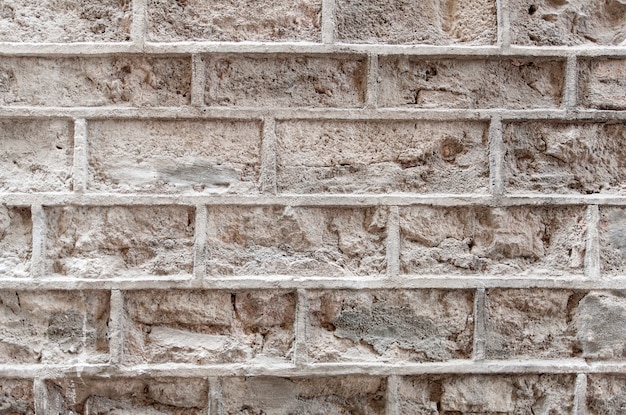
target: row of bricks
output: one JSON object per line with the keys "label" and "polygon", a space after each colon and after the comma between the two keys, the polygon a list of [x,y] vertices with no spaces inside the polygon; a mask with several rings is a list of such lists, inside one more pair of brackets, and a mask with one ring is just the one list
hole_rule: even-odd
{"label": "row of bricks", "polygon": [[525,289],[451,290],[436,289],[322,290],[249,290],[245,291],[176,289],[160,290],[0,291],[0,320],[2,331],[0,362],[14,368],[23,365],[105,365],[112,364],[125,366],[170,364],[207,365],[236,363],[266,366],[321,364],[367,364],[471,362],[486,360],[494,362],[583,358],[594,361],[622,361],[626,356],[626,298],[623,291],[547,289]]}
{"label": "row of bricks", "polygon": [[294,41],[450,45],[459,44],[482,45],[506,41],[522,45],[576,45],[580,44],[619,45],[626,41],[626,8],[620,0],[607,1],[591,0],[583,4],[542,0],[493,0],[440,2],[431,0],[410,3],[400,0],[389,1],[383,4],[375,0],[354,2],[350,0],[304,0],[288,3],[277,0],[266,0],[242,4],[231,0],[201,0],[180,2],[169,0],[102,1],[95,5],[74,0],[68,1],[61,7],[49,0],[33,3],[26,0],[10,0],[1,9],[3,23],[0,27],[0,42],[34,41],[39,42],[118,42],[147,40],[161,42],[184,41]]}
{"label": "row of bricks", "polygon": [[433,207],[425,206],[390,207],[219,206],[195,208],[184,206],[59,206],[32,213],[28,207],[0,207],[1,275],[5,277],[24,277],[67,276],[85,278],[131,278],[168,275],[225,276],[289,275],[329,277],[377,276],[386,274],[471,276],[490,275],[567,277],[582,275],[597,277],[598,270],[590,270],[599,265],[604,276],[621,276],[626,270],[626,228],[626,209],[618,207],[598,207],[570,206],[523,206],[495,208],[484,206]]}
{"label": "row of bricks", "polygon": [[621,376],[601,375],[545,375],[451,375],[400,377],[353,376],[309,378],[251,377],[197,378],[115,378],[109,379],[83,378],[54,379],[33,381],[14,379],[0,379],[0,394],[4,395],[4,405],[14,412],[27,415],[68,413],[86,415],[105,413],[150,413],[186,415],[210,415],[258,414],[279,415],[308,413],[382,415],[445,414],[469,415],[478,413],[507,415],[532,413],[539,414],[603,415],[620,413],[626,399],[626,378]]}
{"label": "row of bricks", "polygon": [[81,191],[134,193],[196,193],[259,194],[264,191],[294,194],[329,193],[382,193],[395,192],[464,194],[489,194],[497,180],[504,193],[515,194],[532,192],[582,194],[622,194],[626,180],[626,171],[622,165],[626,127],[624,122],[581,122],[544,120],[492,123],[477,121],[400,121],[278,120],[274,123],[251,120],[95,120],[71,122],[63,119],[8,119],[0,122],[0,192],[54,192]]}
{"label": "row of bricks", "polygon": [[[360,108],[366,105],[387,108],[505,108],[512,109],[557,108],[575,100],[571,97],[564,103],[566,68],[572,83],[578,82],[578,91],[565,91],[570,95],[579,95],[580,106],[588,108],[618,110],[626,109],[626,65],[624,59],[603,59],[591,60],[570,58],[573,66],[569,67],[564,59],[510,58],[435,59],[401,56],[373,56],[369,63],[366,55],[308,55],[286,54],[272,56],[240,54],[200,55],[193,66],[191,57],[166,57],[127,55],[112,57],[40,58],[34,57],[4,57],[0,59],[0,106],[51,106],[68,107],[117,105],[132,106],[164,106],[199,105],[230,107],[329,107]],[[198,99],[192,99],[192,93],[198,95]]]}

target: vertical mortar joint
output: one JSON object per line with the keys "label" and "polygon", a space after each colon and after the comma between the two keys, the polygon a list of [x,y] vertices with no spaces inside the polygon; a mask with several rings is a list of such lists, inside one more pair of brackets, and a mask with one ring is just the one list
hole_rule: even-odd
{"label": "vertical mortar joint", "polygon": [[261,147],[261,163],[260,186],[262,193],[277,194],[277,155],[276,122],[274,118],[270,117],[263,118],[263,131]]}
{"label": "vertical mortar joint", "polygon": [[474,304],[474,332],[473,355],[474,361],[481,361],[485,359],[486,353],[486,292],[485,288],[478,288],[475,293]]}
{"label": "vertical mortar joint", "polygon": [[505,152],[503,140],[502,122],[500,116],[494,116],[491,120],[489,128],[489,154],[490,176],[490,189],[493,196],[498,197],[502,196],[504,193],[504,154]]}
{"label": "vertical mortar joint", "polygon": [[400,223],[399,206],[391,206],[389,209],[389,215],[387,227],[386,253],[387,265],[387,276],[391,278],[398,277],[400,273],[400,241],[401,237],[400,232]]}
{"label": "vertical mortar joint", "polygon": [[332,44],[335,42],[336,26],[335,12],[336,8],[336,0],[322,0],[322,20],[321,24],[322,38],[322,43],[327,44]]}
{"label": "vertical mortar joint", "polygon": [[599,205],[591,205],[587,207],[587,211],[585,216],[586,234],[585,259],[584,262],[585,276],[590,279],[596,279],[600,278],[601,272],[600,260],[599,233],[598,229],[600,220]]}

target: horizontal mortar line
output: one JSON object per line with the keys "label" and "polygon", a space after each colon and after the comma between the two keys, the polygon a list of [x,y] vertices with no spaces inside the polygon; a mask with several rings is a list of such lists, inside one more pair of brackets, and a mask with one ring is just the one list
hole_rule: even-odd
{"label": "horizontal mortar line", "polygon": [[453,275],[447,276],[426,274],[422,275],[410,274],[391,278],[383,276],[345,276],[337,277],[282,275],[242,276],[228,277],[219,276],[200,279],[189,276],[177,276],[165,277],[146,275],[138,275],[134,277],[116,277],[108,279],[43,276],[37,279],[27,278],[0,278],[0,290],[22,290],[26,291],[41,290],[107,290],[190,289],[223,290],[249,290],[256,289],[267,290],[276,289],[287,290],[306,289],[310,290],[355,289],[361,290],[378,289],[474,289],[478,288],[547,289],[600,290],[624,289],[626,285],[626,276],[618,276],[601,279],[586,279],[582,275],[548,276],[535,276],[469,275],[465,276]]}
{"label": "horizontal mortar line", "polygon": [[497,115],[504,121],[527,120],[599,121],[626,121],[626,111],[594,110],[534,109],[521,110],[509,109],[458,109],[390,108],[306,108],[212,107],[194,107],[190,106],[174,107],[148,107],[144,108],[111,106],[99,107],[51,107],[29,106],[0,106],[0,118],[82,118],[90,120],[107,119],[223,119],[259,120],[265,117],[270,117],[280,120],[318,120],[322,119],[335,120],[433,120],[479,120],[486,121]]}
{"label": "horizontal mortar line", "polygon": [[366,194],[308,194],[256,195],[194,194],[152,194],[86,193],[14,193],[0,192],[0,203],[13,206],[26,206],[37,204],[48,206],[76,205],[83,206],[133,206],[166,205],[194,206],[200,204],[211,206],[243,205],[250,206],[266,206],[270,205],[287,206],[356,207],[379,206],[416,206],[420,205],[435,206],[477,206],[502,207],[531,205],[535,206],[548,205],[613,205],[622,206],[626,205],[626,195],[597,194],[593,195],[527,194],[518,194],[496,197],[485,194],[416,194],[412,193]]}
{"label": "horizontal mortar line", "polygon": [[620,46],[583,45],[573,46],[517,46],[503,47],[495,45],[435,45],[344,43],[326,44],[308,41],[296,42],[244,41],[243,42],[221,41],[180,41],[178,42],[146,42],[144,46],[130,42],[92,42],[58,43],[0,42],[0,55],[25,56],[102,56],[126,53],[130,54],[145,53],[160,55],[171,55],[201,53],[269,53],[330,54],[363,54],[372,53],[384,55],[405,55],[451,57],[460,57],[477,56],[492,57],[496,56],[545,57],[587,56],[594,57],[626,56],[626,47]]}
{"label": "horizontal mortar line", "polygon": [[626,374],[626,362],[587,362],[583,359],[570,359],[540,360],[488,360],[477,362],[469,360],[456,360],[444,362],[415,363],[409,362],[387,363],[370,362],[330,363],[317,363],[297,366],[292,364],[272,361],[262,362],[203,365],[166,363],[129,366],[115,366],[99,364],[49,365],[26,364],[0,365],[0,378],[34,378],[47,379],[77,377],[115,378],[130,377],[178,377],[182,378],[199,377],[277,376],[284,377],[315,377],[360,375],[383,376],[398,375],[402,376],[447,374],[451,375],[472,374],[498,375],[513,374],[577,374],[581,373],[598,374]]}

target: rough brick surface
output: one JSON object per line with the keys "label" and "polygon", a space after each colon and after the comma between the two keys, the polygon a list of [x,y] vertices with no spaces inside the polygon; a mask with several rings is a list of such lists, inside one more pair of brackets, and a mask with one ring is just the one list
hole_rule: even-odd
{"label": "rough brick surface", "polygon": [[523,123],[507,123],[504,129],[506,178],[507,189],[512,192],[521,192],[534,191],[548,193],[580,193],[585,194],[602,192],[611,193],[623,193],[626,173],[621,162],[626,156],[623,143],[626,138],[626,123],[588,123],[584,124],[523,122]]}
{"label": "rough brick surface", "polygon": [[29,209],[4,206],[0,205],[0,248],[2,252],[0,258],[0,277],[26,277],[29,275],[31,262],[32,230],[31,213]]}
{"label": "rough brick surface", "polygon": [[455,193],[486,192],[488,188],[487,126],[480,123],[394,122],[342,122],[338,121],[316,122],[301,121],[280,123],[277,128],[278,144],[278,189],[290,193],[306,193],[329,192],[335,193],[426,192]]}
{"label": "rough brick surface", "polygon": [[300,379],[278,378],[227,378],[221,383],[224,391],[223,406],[224,414],[230,415],[241,414],[260,414],[277,415],[300,414],[345,414],[381,415],[385,414],[385,396],[386,384],[384,379],[374,377],[358,376],[348,376],[336,378]]}
{"label": "rough brick surface", "polygon": [[132,2],[128,0],[105,0],[97,2],[86,0],[66,0],[62,1],[48,0],[42,0],[34,2],[29,0],[5,0],[0,5],[0,42],[76,42],[93,41],[118,42],[130,40],[131,12]]}
{"label": "rough brick surface", "polygon": [[365,59],[357,56],[335,56],[337,57],[275,55],[270,57],[259,55],[250,55],[238,56],[232,55],[218,56],[206,57],[206,82],[205,101],[207,105],[218,106],[255,106],[260,102],[269,107],[359,107],[365,102]]}
{"label": "rough brick surface", "polygon": [[400,43],[417,44],[452,44],[456,43],[487,44],[494,43],[496,36],[496,10],[495,1],[491,0],[470,1],[466,0],[453,0],[442,2],[431,0],[415,2],[400,0],[381,2],[373,0],[360,1],[350,0],[338,0],[336,13],[338,40],[345,42],[364,42],[373,43],[380,42],[396,44]]}
{"label": "rough brick surface", "polygon": [[600,234],[600,248],[601,266],[603,273],[610,276],[626,274],[626,211],[622,208],[605,208],[601,210],[601,218],[599,226]]}
{"label": "rough brick surface", "polygon": [[558,60],[499,59],[491,60],[470,59],[466,60],[450,59],[434,60],[418,57],[390,56],[380,58],[379,106],[386,107],[445,108],[504,108],[517,109],[558,107],[561,103],[564,65]]}
{"label": "rough brick surface", "polygon": [[126,413],[131,414],[195,415],[206,414],[208,395],[208,385],[206,380],[190,378],[184,379],[161,378],[151,379],[93,379],[83,377],[79,378],[56,379],[46,381],[47,413],[72,414],[118,414]]}
{"label": "rough brick surface", "polygon": [[385,243],[388,211],[384,208],[345,209],[341,208],[271,207],[245,207],[234,206],[226,208],[209,208],[207,244],[208,248],[207,271],[208,275],[240,275],[295,274],[326,277],[334,276],[374,275],[384,273],[386,268]]}
{"label": "rough brick surface", "polygon": [[164,206],[144,207],[80,207],[73,206],[50,208],[46,210],[46,221],[48,226],[46,260],[47,270],[51,273],[84,278],[110,278],[116,276],[190,274],[193,269],[193,242],[195,214],[193,208]]}
{"label": "rough brick surface", "polygon": [[128,363],[148,363],[185,362],[203,364],[212,363],[243,362],[255,359],[259,361],[283,361],[290,356],[294,339],[295,297],[293,293],[278,291],[253,291],[241,292],[176,290],[172,291],[130,291],[125,294],[126,308],[124,331],[124,360]]}
{"label": "rough brick surface", "polygon": [[599,59],[597,60],[581,60],[579,72],[579,92],[582,105],[589,108],[609,110],[626,110],[626,59]]}
{"label": "rough brick surface", "polygon": [[588,43],[600,45],[620,45],[626,40],[626,4],[619,0],[586,0],[564,1],[542,0],[512,0],[509,4],[511,24],[512,40],[516,44],[549,46],[562,45],[576,45]]}
{"label": "rough brick surface", "polygon": [[9,379],[0,379],[0,408],[8,414],[35,415],[34,409],[33,386],[32,381],[27,380]]}
{"label": "rough brick surface", "polygon": [[626,299],[622,293],[592,292],[587,295],[579,302],[577,315],[575,320],[578,332],[578,336],[582,346],[583,354],[586,358],[611,359],[621,359],[626,358]]}
{"label": "rough brick surface", "polygon": [[[152,120],[148,121],[102,121],[89,124],[91,182],[90,189],[124,192],[136,191],[165,193],[197,191],[239,193],[254,191],[257,187],[260,169],[261,126],[255,122],[219,121],[173,121]],[[125,137],[123,143],[119,143],[118,137]]]}
{"label": "rough brick surface", "polygon": [[[27,105],[60,107],[118,105],[127,106],[168,106],[190,104],[191,63],[189,58],[154,58],[130,56],[114,57],[70,58],[0,58],[0,105]],[[47,82],[40,82],[43,78]]]}
{"label": "rough brick surface", "polygon": [[382,291],[374,292],[342,291],[327,292],[323,291],[313,293],[309,301],[311,311],[307,342],[309,353],[316,361],[327,362],[354,361],[442,361],[469,357],[472,350],[473,318],[471,293],[462,291],[426,290]]}
{"label": "rough brick surface", "polygon": [[589,375],[588,382],[587,408],[590,415],[616,415],[622,412],[626,409],[626,376],[622,375],[594,375]]}
{"label": "rough brick surface", "polygon": [[167,0],[149,0],[148,5],[148,35],[151,40],[168,41],[184,40],[243,41],[263,40],[268,41],[319,41],[321,36],[320,28],[321,0],[301,0],[290,2],[271,0],[240,2],[232,0],[194,0],[182,2]]}
{"label": "rough brick surface", "polygon": [[55,291],[51,292],[13,291],[0,291],[0,330],[2,334],[0,344],[0,362],[13,364],[18,363],[103,363],[108,361],[108,349],[107,329],[109,318],[109,297],[107,292],[83,291],[71,292]]}
{"label": "rough brick surface", "polygon": [[483,273],[499,275],[510,274],[543,275],[576,274],[582,273],[585,250],[585,237],[584,210],[570,207],[554,208],[532,208],[528,207],[496,208],[479,207],[469,208],[446,208],[412,207],[402,209],[400,213],[401,241],[401,269],[404,273],[419,274],[428,273],[461,275]]}

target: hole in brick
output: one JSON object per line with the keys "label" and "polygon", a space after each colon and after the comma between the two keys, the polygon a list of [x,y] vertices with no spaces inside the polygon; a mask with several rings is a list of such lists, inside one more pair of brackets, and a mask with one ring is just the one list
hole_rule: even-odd
{"label": "hole in brick", "polygon": [[535,5],[531,5],[528,10],[529,15],[533,15],[537,10],[537,6]]}

